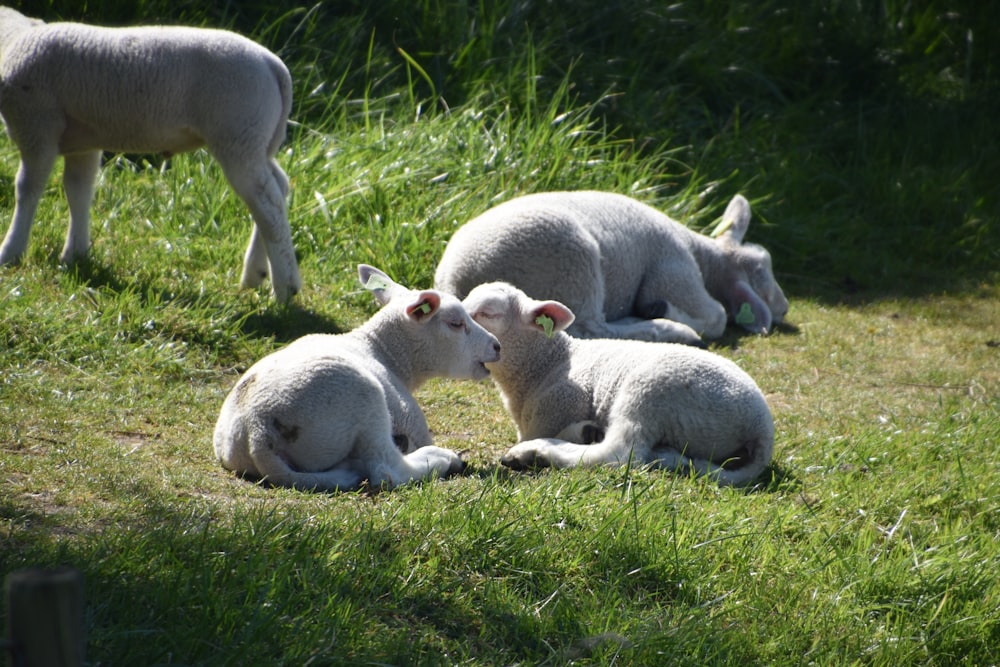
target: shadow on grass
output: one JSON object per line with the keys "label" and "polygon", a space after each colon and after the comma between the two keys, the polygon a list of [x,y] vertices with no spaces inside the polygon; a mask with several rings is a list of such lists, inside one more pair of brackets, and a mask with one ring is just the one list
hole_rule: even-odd
{"label": "shadow on grass", "polygon": [[[708,347],[710,351],[722,348],[732,350],[736,350],[740,348],[740,342],[748,338],[752,338],[760,336],[741,327],[729,324],[721,337],[711,342]],[[769,337],[780,336],[797,336],[801,334],[800,328],[792,322],[785,321],[774,325]]]}
{"label": "shadow on grass", "polygon": [[[536,467],[515,471],[500,464],[495,464],[479,468],[468,467],[455,477],[468,477],[490,482],[498,486],[507,486],[522,478],[534,479],[544,475],[559,474],[566,471],[553,470],[549,467]],[[741,488],[746,494],[785,492],[798,489],[801,485],[797,477],[781,464],[772,462],[752,484]],[[649,466],[648,469],[655,474],[668,475],[680,481],[686,477],[696,484],[697,476],[682,472]],[[647,470],[646,465],[638,469]]]}
{"label": "shadow on grass", "polygon": [[[253,338],[266,338],[273,337],[276,342],[286,343],[310,333],[340,333],[344,330],[332,319],[302,307],[298,303],[282,304],[274,302],[269,296],[259,304],[253,303],[251,299],[233,296],[232,302],[223,307],[209,302],[217,298],[227,299],[229,295],[222,294],[207,296],[203,293],[187,289],[164,289],[138,277],[124,282],[118,273],[106,264],[88,258],[65,269],[72,284],[93,289],[106,289],[114,294],[131,293],[135,294],[143,306],[173,304],[181,308],[210,309],[218,312],[230,310],[229,318],[238,325],[238,329],[243,335]],[[199,345],[212,343],[213,337],[181,336],[187,342]]]}
{"label": "shadow on grass", "polygon": [[245,335],[257,338],[273,336],[276,341],[282,343],[290,342],[305,335],[315,333],[336,334],[343,333],[344,329],[331,319],[293,303],[285,305],[273,303],[264,309],[249,314],[243,319],[240,329]]}

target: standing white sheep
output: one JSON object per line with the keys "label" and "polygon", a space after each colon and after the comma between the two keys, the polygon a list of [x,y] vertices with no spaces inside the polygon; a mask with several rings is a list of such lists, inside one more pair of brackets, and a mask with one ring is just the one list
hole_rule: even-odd
{"label": "standing white sheep", "polygon": [[318,490],[353,489],[366,480],[373,488],[391,488],[417,479],[451,475],[464,466],[457,453],[434,446],[426,419],[411,392],[431,377],[484,378],[489,374],[484,364],[498,360],[500,347],[495,337],[473,321],[455,297],[432,290],[412,291],[393,282],[387,275],[367,265],[359,265],[359,278],[385,307],[366,323],[345,335],[308,335],[258,361],[244,374],[224,401],[214,434],[214,453],[226,469],[276,485]]}
{"label": "standing white sheep", "polygon": [[568,333],[585,338],[627,338],[700,344],[700,336],[710,339],[722,336],[728,318],[756,333],[765,333],[785,316],[789,305],[773,275],[769,253],[761,246],[741,243],[751,218],[749,202],[738,194],[729,204],[719,229],[727,229],[716,240],[694,232],[655,209],[629,197],[606,192],[578,191],[531,194],[516,198],[492,208],[459,228],[447,245],[435,274],[435,287],[462,297],[479,284],[494,281],[508,281],[533,297],[556,299],[571,308],[577,317]]}
{"label": "standing white sheep", "polygon": [[504,455],[501,463],[512,468],[614,464],[651,464],[670,469],[691,470],[711,477],[723,485],[744,485],[757,478],[771,461],[774,435],[772,416],[761,390],[749,376],[734,363],[711,352],[684,345],[638,341],[581,340],[562,333],[573,321],[573,313],[560,302],[534,300],[507,283],[491,283],[474,288],[462,303],[475,321],[497,336],[504,350],[500,360],[487,366],[517,427],[520,442]]}
{"label": "standing white sheep", "polygon": [[250,40],[228,31],[180,27],[107,28],[75,23],[45,23],[0,6],[0,113],[22,159],[16,178],[16,202],[12,223],[0,248],[0,265],[18,262],[25,251],[35,212],[57,157],[64,156],[63,183],[70,211],[70,224],[60,260],[66,263],[85,258],[89,249],[89,212],[102,151],[175,154],[205,146],[219,163],[230,184],[248,206],[255,223],[244,264],[241,285],[254,288],[270,273],[275,297],[286,302],[302,288],[287,216],[288,178],[274,158],[284,136],[293,98],[290,72],[276,55]]}

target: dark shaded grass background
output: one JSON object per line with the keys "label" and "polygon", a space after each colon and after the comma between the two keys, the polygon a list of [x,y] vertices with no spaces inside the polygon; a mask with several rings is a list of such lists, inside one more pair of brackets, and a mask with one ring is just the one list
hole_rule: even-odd
{"label": "dark shaded grass background", "polygon": [[771,247],[781,282],[794,294],[843,299],[932,293],[995,280],[1000,260],[1000,144],[997,127],[999,10],[996,4],[969,0],[914,2],[662,2],[639,0],[567,3],[514,1],[488,3],[436,1],[335,2],[300,6],[261,2],[94,1],[21,2],[22,11],[51,20],[82,20],[110,24],[157,22],[227,26],[254,36],[280,53],[292,69],[297,88],[295,120],[321,130],[331,113],[352,113],[350,106],[332,107],[328,99],[377,101],[391,111],[394,96],[419,96],[426,112],[443,112],[475,98],[486,104],[501,99],[516,114],[528,114],[567,85],[569,98],[594,108],[596,117],[636,151],[672,148],[679,167],[659,185],[666,193],[682,188],[714,189],[713,206],[738,190],[750,196],[763,227],[756,227],[752,239]]}

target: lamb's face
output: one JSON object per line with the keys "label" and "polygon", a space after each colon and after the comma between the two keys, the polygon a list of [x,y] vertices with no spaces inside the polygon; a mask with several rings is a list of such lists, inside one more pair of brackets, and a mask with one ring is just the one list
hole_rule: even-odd
{"label": "lamb's face", "polygon": [[506,283],[499,282],[481,285],[473,289],[462,303],[473,319],[487,330],[496,335],[506,349],[523,345],[535,346],[544,338],[550,339],[564,331],[574,320],[574,315],[570,309],[556,301],[541,301],[530,298],[523,291]]}
{"label": "lamb's face", "polygon": [[478,286],[471,291],[461,304],[472,318],[476,322],[489,332],[500,338],[515,326],[520,309],[519,304],[520,299],[524,297],[523,292],[505,283],[489,283]]}
{"label": "lamb's face", "polygon": [[773,323],[778,323],[782,321],[790,305],[773,275],[771,257],[767,250],[760,246],[752,244],[744,244],[739,249],[739,265],[745,275],[745,280],[770,309]]}
{"label": "lamb's face", "polygon": [[440,370],[443,375],[454,378],[482,379],[490,375],[486,365],[499,361],[501,346],[496,337],[472,319],[457,298],[443,294],[441,304],[430,321],[426,322],[429,347],[426,352],[437,359],[443,366]]}

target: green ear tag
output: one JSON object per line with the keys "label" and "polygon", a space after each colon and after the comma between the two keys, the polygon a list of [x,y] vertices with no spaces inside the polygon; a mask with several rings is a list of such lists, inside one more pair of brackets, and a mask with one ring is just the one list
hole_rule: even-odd
{"label": "green ear tag", "polygon": [[365,285],[365,288],[370,291],[377,291],[389,289],[389,284],[383,277],[376,275],[372,275]]}
{"label": "green ear tag", "polygon": [[552,338],[554,334],[553,330],[554,322],[552,318],[546,315],[540,315],[535,319],[535,323],[542,327],[545,334],[548,338]]}
{"label": "green ear tag", "polygon": [[755,318],[750,305],[747,301],[741,304],[740,308],[735,317],[735,323],[742,325],[753,325]]}
{"label": "green ear tag", "polygon": [[427,314],[431,311],[431,307],[428,303],[425,302],[416,308],[425,315]]}

